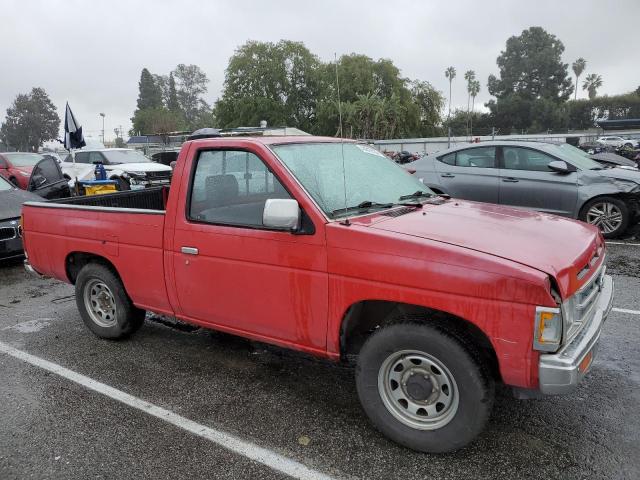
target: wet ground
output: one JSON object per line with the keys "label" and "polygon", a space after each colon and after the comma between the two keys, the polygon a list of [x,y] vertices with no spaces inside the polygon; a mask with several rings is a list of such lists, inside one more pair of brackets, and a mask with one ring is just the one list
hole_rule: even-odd
{"label": "wet ground", "polygon": [[[0,341],[152,403],[208,427],[227,432],[335,478],[386,479],[500,479],[523,478],[550,479],[640,479],[640,242],[629,239],[627,244],[609,246],[608,268],[617,282],[614,307],[638,313],[612,311],[603,333],[599,354],[591,372],[577,392],[569,396],[525,401],[514,400],[506,389],[500,390],[489,427],[473,445],[455,454],[435,456],[411,452],[388,441],[371,427],[357,401],[352,369],[214,332],[150,320],[129,341],[113,342],[97,339],[83,326],[76,309],[73,288],[53,280],[29,277],[18,264],[0,266]],[[43,369],[0,353],[0,479],[45,478],[183,478],[258,479],[287,478],[274,470]]]}

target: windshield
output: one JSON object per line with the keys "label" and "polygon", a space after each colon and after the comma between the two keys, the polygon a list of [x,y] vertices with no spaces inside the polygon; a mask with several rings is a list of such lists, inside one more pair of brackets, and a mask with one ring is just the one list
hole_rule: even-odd
{"label": "windshield", "polygon": [[562,144],[550,145],[551,149],[557,152],[550,152],[555,154],[559,157],[566,160],[566,161],[583,170],[598,169],[602,169],[602,165],[591,159],[587,153],[576,147],[566,143]]}
{"label": "windshield", "polygon": [[[291,144],[274,146],[273,150],[303,186],[329,218],[336,218],[351,214],[358,214],[354,207],[371,203],[367,208],[384,207],[407,200],[399,197],[412,196],[420,192],[427,196],[434,193],[402,168],[373,148],[363,144],[345,143],[317,143],[315,144]],[[344,155],[344,178],[343,175],[343,153]],[[345,184],[346,186],[346,206],[345,203]],[[351,210],[345,212],[345,206]]]}
{"label": "windshield", "polygon": [[7,159],[13,166],[18,167],[26,167],[35,165],[44,158],[38,154],[26,153],[4,153]]}
{"label": "windshield", "polygon": [[10,182],[6,180],[1,176],[0,177],[0,191],[5,191],[12,190],[14,187]]}
{"label": "windshield", "polygon": [[113,150],[109,151],[104,151],[102,152],[105,156],[110,164],[135,163],[146,163],[151,161],[141,153],[135,150]]}

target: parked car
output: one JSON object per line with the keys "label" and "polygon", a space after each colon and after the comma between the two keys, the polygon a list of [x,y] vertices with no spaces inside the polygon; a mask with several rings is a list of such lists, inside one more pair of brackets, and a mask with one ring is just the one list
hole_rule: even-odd
{"label": "parked car", "polygon": [[604,136],[597,139],[596,142],[605,145],[616,147],[622,147],[635,148],[638,144],[638,142],[621,136]]}
{"label": "parked car", "polygon": [[39,201],[42,199],[35,194],[19,189],[13,184],[0,176],[0,260],[4,260],[23,255],[23,246],[21,237],[19,233],[19,222],[23,203],[27,201]]}
{"label": "parked car", "polygon": [[47,202],[27,202],[24,211],[24,239],[28,256],[27,269],[74,284],[77,307],[86,326],[99,337],[116,339],[128,336],[142,326],[146,310],[176,317],[186,322],[298,350],[335,361],[356,362],[356,389],[365,412],[380,431],[400,444],[420,451],[443,452],[462,448],[477,436],[490,417],[496,380],[513,387],[521,397],[572,392],[590,368],[604,322],[612,306],[613,282],[605,272],[605,243],[598,229],[585,223],[546,214],[439,197],[396,164],[368,145],[331,138],[301,137],[223,137],[186,141],[168,194],[167,187]]}
{"label": "parked car", "polygon": [[600,153],[595,153],[587,156],[600,164],[605,167],[622,167],[639,168],[637,162],[612,152],[602,152]]}
{"label": "parked car", "polygon": [[171,183],[172,170],[170,166],[151,161],[141,153],[133,149],[117,148],[107,148],[109,149],[88,150],[84,149],[76,151],[73,155],[67,156],[61,165],[64,173],[73,185],[76,179],[81,180],[89,180],[94,178],[95,163],[102,163],[107,173],[108,179],[117,181],[120,190],[139,189],[152,186],[167,185]]}
{"label": "parked car", "polygon": [[605,168],[589,158],[580,150],[568,144],[510,141],[494,141],[458,147],[428,156],[411,164],[416,176],[427,186],[440,193],[463,199],[500,204],[541,211],[578,219],[598,226],[608,239],[621,235],[640,213],[640,171],[634,169],[616,168]]}
{"label": "parked car", "polygon": [[0,175],[12,183],[19,188],[24,190],[27,189],[33,168],[37,163],[43,159],[42,155],[34,153],[22,152],[4,152],[0,154]]}

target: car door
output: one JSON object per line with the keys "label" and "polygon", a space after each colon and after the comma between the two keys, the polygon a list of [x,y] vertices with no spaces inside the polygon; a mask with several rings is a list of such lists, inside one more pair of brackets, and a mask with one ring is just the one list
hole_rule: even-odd
{"label": "car door", "polygon": [[46,157],[35,165],[32,171],[27,190],[47,199],[56,199],[69,197],[71,193],[67,181],[64,177],[59,164],[53,157]]}
{"label": "car door", "polygon": [[288,345],[294,344],[321,352],[326,349],[326,334],[328,283],[324,224],[308,228],[298,234],[268,229],[262,225],[262,215],[266,198],[293,198],[276,175],[267,167],[261,156],[272,155],[266,148],[253,150],[201,150],[187,168],[191,171],[188,187],[182,187],[178,204],[187,206],[177,212],[171,253],[179,309],[184,317],[225,330]]}
{"label": "car door", "polygon": [[497,168],[496,153],[496,147],[492,146],[485,147],[472,147],[468,149],[460,150],[438,157],[434,164],[441,185],[446,193],[457,198],[484,202],[499,203],[499,172]]}
{"label": "car door", "polygon": [[575,210],[578,192],[577,181],[577,172],[559,173],[551,171],[548,167],[549,163],[558,159],[534,148],[505,145],[501,147],[500,189],[499,194],[501,204],[527,208],[567,216],[572,216]]}

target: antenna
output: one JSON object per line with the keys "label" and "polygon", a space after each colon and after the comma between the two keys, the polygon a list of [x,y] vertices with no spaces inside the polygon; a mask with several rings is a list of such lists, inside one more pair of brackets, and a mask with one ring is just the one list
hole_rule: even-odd
{"label": "antenna", "polygon": [[[339,130],[341,150],[342,160],[343,180],[344,202],[344,210],[346,216],[348,211],[347,202],[346,172],[345,166],[344,143],[343,129],[342,120],[341,105],[340,94],[339,81],[338,68],[337,55],[338,54],[334,53],[335,68],[336,78],[337,96],[339,115]],[[350,226],[350,223],[348,217],[346,217],[342,225]]]}

